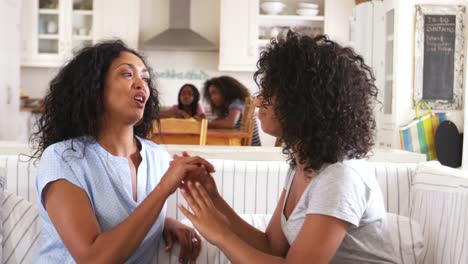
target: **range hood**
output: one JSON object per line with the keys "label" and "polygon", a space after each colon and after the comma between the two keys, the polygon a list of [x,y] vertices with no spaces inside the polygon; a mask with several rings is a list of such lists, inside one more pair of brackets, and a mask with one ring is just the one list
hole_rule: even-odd
{"label": "range hood", "polygon": [[170,50],[175,51],[179,50],[188,51],[216,51],[217,49],[216,45],[203,37],[201,35],[190,29],[190,8],[191,0],[169,0],[170,4],[169,28],[166,30],[143,43],[142,48],[148,50]]}

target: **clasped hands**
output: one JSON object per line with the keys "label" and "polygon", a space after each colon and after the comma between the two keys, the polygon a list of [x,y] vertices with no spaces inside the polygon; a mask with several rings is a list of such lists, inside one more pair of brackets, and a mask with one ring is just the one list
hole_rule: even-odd
{"label": "clasped hands", "polygon": [[[179,186],[180,191],[191,210],[190,210],[179,203],[178,206],[180,210],[192,223],[201,234],[209,241],[214,244],[222,238],[224,233],[229,229],[229,220],[215,207],[215,201],[222,200],[217,188],[215,181],[210,173],[214,171],[214,167],[204,159],[200,158],[200,162],[198,163],[199,169],[197,170],[192,170],[187,173]],[[187,152],[183,152],[182,156],[174,155],[173,158],[174,158],[173,162],[176,162],[181,159],[193,158]]]}
{"label": "clasped hands", "polygon": [[[220,198],[215,182],[210,173],[215,171],[211,163],[202,158],[197,156],[191,157],[187,152],[183,152],[181,156],[174,155],[167,173],[169,177],[164,180],[172,182],[167,186],[172,186],[170,192],[174,192],[178,187],[193,212],[191,212],[180,204],[178,205],[181,211],[207,240],[213,243],[223,233],[220,231],[228,229],[228,221],[226,217],[218,211],[214,205],[213,200]],[[179,223],[179,225],[169,224],[164,232],[164,239],[166,242],[166,250],[171,250],[173,241],[179,241],[181,248],[179,259],[181,263],[193,263],[200,252],[201,248],[201,239],[194,230]],[[171,228],[177,225],[177,229]],[[191,246],[190,242],[194,243]]]}

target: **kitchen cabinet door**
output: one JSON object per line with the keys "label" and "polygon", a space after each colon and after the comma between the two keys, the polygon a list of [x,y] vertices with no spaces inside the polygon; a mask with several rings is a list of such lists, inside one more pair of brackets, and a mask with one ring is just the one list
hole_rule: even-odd
{"label": "kitchen cabinet door", "polygon": [[300,13],[301,5],[308,4],[312,4],[299,0],[281,0],[280,2],[284,4],[284,8],[278,13],[269,13],[261,8],[263,1],[255,0],[221,0],[220,47],[219,70],[224,71],[254,71],[256,68],[256,63],[259,57],[259,53],[269,44],[271,37],[279,35],[283,35],[290,29],[304,34],[313,35],[324,33],[328,35],[334,40],[347,45],[349,41],[349,26],[348,19],[351,15],[354,4],[352,1],[331,0],[317,0],[313,3],[318,5],[318,13],[312,14],[308,14]]}
{"label": "kitchen cabinet door", "polygon": [[220,27],[219,71],[254,71],[256,62],[258,57],[257,36],[258,36],[257,17],[259,3],[258,0],[221,0]]}
{"label": "kitchen cabinet door", "polygon": [[0,39],[0,58],[3,58],[0,62],[0,140],[11,140],[16,141],[18,138],[19,97],[20,63],[20,15],[21,1],[9,0],[0,0],[0,32],[2,32]]}
{"label": "kitchen cabinet door", "polygon": [[22,11],[22,58],[21,62],[22,66],[43,67],[59,67],[83,47],[91,45],[93,40],[93,26],[94,22],[93,0],[31,0],[29,1],[23,1],[24,5]]}
{"label": "kitchen cabinet door", "polygon": [[122,40],[130,47],[134,49],[138,48],[139,26],[140,22],[139,19],[140,1],[118,0],[95,0],[95,22],[94,26],[95,36],[94,42],[118,38]]}
{"label": "kitchen cabinet door", "polygon": [[22,12],[22,66],[41,67],[60,67],[83,47],[90,46],[98,41],[119,38],[123,40],[132,48],[137,48],[139,23],[139,1],[115,0],[26,0]]}

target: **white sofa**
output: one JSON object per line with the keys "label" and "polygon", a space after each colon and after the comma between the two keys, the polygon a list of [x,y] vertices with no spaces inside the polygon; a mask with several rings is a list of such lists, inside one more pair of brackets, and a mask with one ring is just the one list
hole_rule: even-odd
{"label": "white sofa", "polygon": [[[468,228],[464,224],[468,218],[468,180],[462,172],[433,163],[423,163],[424,157],[400,151],[376,151],[371,159],[377,179],[381,187],[389,217],[393,225],[392,234],[398,257],[402,263],[468,263]],[[181,146],[170,146],[166,146],[170,153],[178,153],[182,150],[187,150],[191,153],[207,157],[216,167],[215,179],[222,194],[231,206],[248,221],[260,229],[264,229],[276,205],[288,167],[278,148],[265,148],[259,149],[248,147],[233,148]],[[2,154],[0,149],[0,174],[6,174],[5,181],[0,183],[6,189],[5,198],[2,203],[3,223],[3,263],[29,263],[37,242],[39,231],[34,186],[36,168],[26,157],[12,153],[11,148],[7,154]],[[215,247],[203,240],[202,251],[196,263],[229,263],[224,255]],[[154,263],[178,263],[176,247],[172,253],[166,253],[162,244],[155,252]],[[181,220],[183,216],[177,209],[176,202],[185,202],[177,192],[167,200],[167,214]]]}

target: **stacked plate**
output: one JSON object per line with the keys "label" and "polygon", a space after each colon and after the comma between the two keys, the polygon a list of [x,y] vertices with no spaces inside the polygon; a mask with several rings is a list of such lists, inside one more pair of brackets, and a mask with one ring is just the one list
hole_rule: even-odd
{"label": "stacked plate", "polygon": [[296,13],[301,16],[314,16],[318,15],[319,11],[319,5],[315,3],[301,2],[297,4],[297,6]]}

